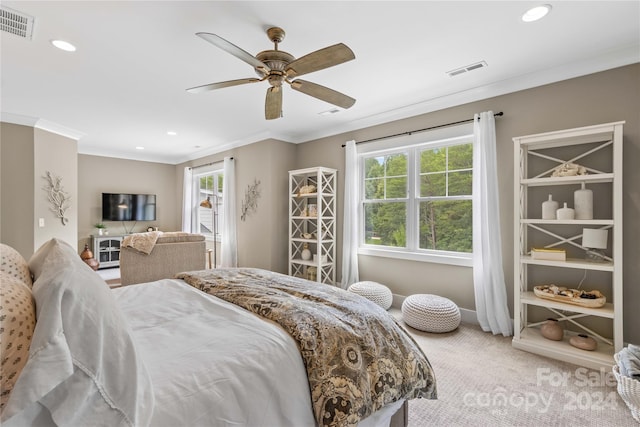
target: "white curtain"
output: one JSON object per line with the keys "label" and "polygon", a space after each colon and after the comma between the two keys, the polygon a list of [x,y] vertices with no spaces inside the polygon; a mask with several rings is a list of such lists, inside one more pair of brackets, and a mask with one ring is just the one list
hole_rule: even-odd
{"label": "white curtain", "polygon": [[350,141],[346,143],[345,154],[345,173],[344,196],[343,237],[342,262],[342,278],[341,287],[346,289],[352,284],[359,281],[358,268],[358,178],[358,162],[355,141]]}
{"label": "white curtain", "polygon": [[184,167],[183,186],[183,195],[182,218],[182,232],[192,232],[192,228],[193,220],[192,222],[193,204],[193,173],[191,167]]}
{"label": "white curtain", "polygon": [[500,333],[505,336],[512,336],[512,327],[507,304],[506,287],[502,265],[501,241],[497,173],[495,122],[493,111],[489,111],[474,115],[473,186],[473,274],[477,317],[482,329],[496,334]]}
{"label": "white curtain", "polygon": [[223,228],[221,231],[222,236],[221,251],[221,267],[237,267],[237,240],[236,225],[237,221],[236,214],[236,196],[235,173],[235,163],[233,157],[225,157],[223,174],[224,178],[223,183],[223,215],[224,219]]}

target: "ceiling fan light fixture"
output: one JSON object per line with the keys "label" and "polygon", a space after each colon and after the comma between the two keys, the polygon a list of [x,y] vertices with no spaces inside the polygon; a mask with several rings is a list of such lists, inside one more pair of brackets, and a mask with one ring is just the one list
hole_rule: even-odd
{"label": "ceiling fan light fixture", "polygon": [[533,22],[541,19],[549,13],[551,9],[551,5],[547,4],[534,7],[526,11],[522,16],[522,21],[527,22]]}

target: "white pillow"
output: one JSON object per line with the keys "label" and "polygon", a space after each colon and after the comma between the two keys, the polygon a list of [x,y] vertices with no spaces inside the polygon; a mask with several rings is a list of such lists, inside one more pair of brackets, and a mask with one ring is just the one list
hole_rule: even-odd
{"label": "white pillow", "polygon": [[[31,257],[28,262],[28,266],[33,278],[34,283],[37,280],[41,273],[43,266],[45,260],[51,250],[55,245],[57,239],[51,239],[43,244]],[[73,248],[70,249],[73,251]]]}
{"label": "white pillow", "polygon": [[127,322],[116,304],[111,291],[99,275],[83,262],[72,247],[61,240],[54,239],[45,245],[46,256],[36,260],[40,267],[39,276],[33,286],[33,294],[36,302],[37,320],[28,361],[16,383],[2,415],[2,424],[19,426],[37,424],[44,416],[57,425],[147,426],[153,410],[153,390],[146,368],[138,355]]}

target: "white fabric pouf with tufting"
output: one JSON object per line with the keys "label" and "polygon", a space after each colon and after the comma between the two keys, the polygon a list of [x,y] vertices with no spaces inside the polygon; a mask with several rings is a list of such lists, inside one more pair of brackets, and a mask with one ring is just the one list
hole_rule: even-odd
{"label": "white fabric pouf with tufting", "polygon": [[360,281],[362,282],[357,282],[348,287],[348,291],[355,293],[375,303],[387,311],[391,307],[393,298],[391,291],[386,286],[376,282],[370,281]]}
{"label": "white fabric pouf with tufting", "polygon": [[441,333],[453,331],[459,326],[461,318],[459,309],[454,302],[444,297],[430,294],[416,294],[408,297],[404,300],[401,309],[404,322],[408,325],[416,329],[428,332]]}

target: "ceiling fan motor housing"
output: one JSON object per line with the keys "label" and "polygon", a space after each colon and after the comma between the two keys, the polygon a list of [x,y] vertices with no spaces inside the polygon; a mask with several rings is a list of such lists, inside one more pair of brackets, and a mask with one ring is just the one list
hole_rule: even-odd
{"label": "ceiling fan motor housing", "polygon": [[[260,52],[256,56],[256,58],[268,66],[271,71],[268,74],[268,80],[272,86],[280,86],[286,74],[285,69],[288,64],[295,60],[295,57],[286,52],[277,50],[268,50]],[[254,68],[260,78],[265,77],[265,70],[260,68]]]}

